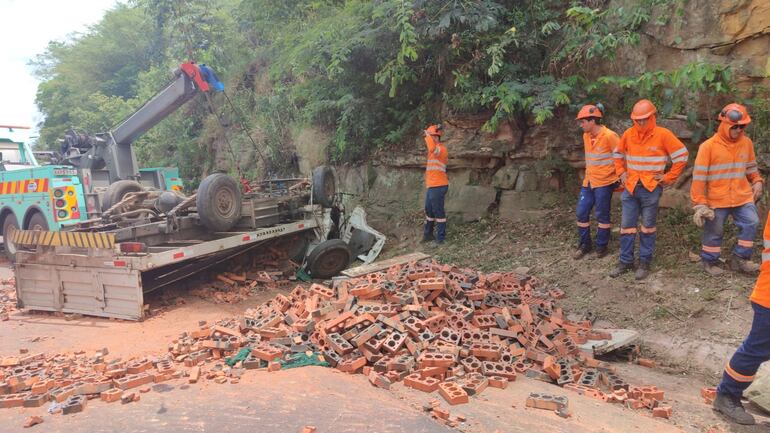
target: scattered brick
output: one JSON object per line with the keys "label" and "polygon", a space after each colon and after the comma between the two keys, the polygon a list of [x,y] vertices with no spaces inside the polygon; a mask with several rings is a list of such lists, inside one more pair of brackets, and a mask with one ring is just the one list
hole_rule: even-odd
{"label": "scattered brick", "polygon": [[568,404],[568,399],[564,396],[559,396],[542,393],[531,393],[526,400],[526,406],[541,409],[557,411],[567,408]]}
{"label": "scattered brick", "polygon": [[23,425],[23,428],[29,428],[42,423],[44,422],[43,418],[39,416],[31,416],[29,417],[28,417]]}
{"label": "scattered brick", "polygon": [[657,365],[655,361],[651,359],[645,358],[639,358],[638,360],[637,358],[637,363],[642,366],[649,368],[655,368]]}
{"label": "scattered brick", "polygon": [[672,407],[668,406],[659,406],[652,409],[652,416],[655,417],[664,418],[669,419],[672,414]]}

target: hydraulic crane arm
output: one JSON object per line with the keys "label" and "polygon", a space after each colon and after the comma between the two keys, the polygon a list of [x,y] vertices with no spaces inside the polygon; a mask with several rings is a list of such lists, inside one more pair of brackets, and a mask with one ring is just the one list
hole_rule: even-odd
{"label": "hydraulic crane arm", "polygon": [[106,169],[109,173],[109,179],[111,183],[119,180],[139,178],[139,170],[132,144],[136,139],[159,123],[196,95],[198,91],[209,92],[212,87],[207,80],[214,76],[207,68],[199,67],[193,63],[189,62],[181,65],[175,72],[175,79],[146,103],[110,132],[93,137],[73,132],[65,136],[66,147],[87,150],[84,154],[80,154],[72,163],[80,168],[91,169]]}
{"label": "hydraulic crane arm", "polygon": [[155,96],[136,111],[122,123],[110,132],[117,146],[129,146],[137,138],[156,125],[194,96],[198,91],[209,92],[209,85],[203,78],[197,65],[190,63],[183,63],[175,73],[176,79],[165,88],[158,92]]}

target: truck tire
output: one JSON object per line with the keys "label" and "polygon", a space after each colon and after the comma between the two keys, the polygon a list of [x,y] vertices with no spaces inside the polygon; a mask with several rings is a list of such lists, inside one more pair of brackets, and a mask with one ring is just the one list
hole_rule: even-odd
{"label": "truck tire", "polygon": [[343,241],[339,239],[332,239],[323,242],[314,248],[307,257],[307,269],[309,274],[314,278],[325,279],[330,278],[338,274],[349,266],[352,258],[352,254],[347,244]]}
{"label": "truck tire", "polygon": [[232,228],[239,221],[241,214],[241,192],[238,182],[228,175],[221,173],[216,173],[206,177],[201,183],[198,189],[196,201],[196,206],[199,217],[204,226],[213,232],[223,232]]}
{"label": "truck tire", "polygon": [[133,192],[138,192],[143,190],[142,185],[135,181],[131,180],[120,180],[109,185],[103,196],[102,205],[102,212],[106,211],[116,204],[120,202],[126,194]]}
{"label": "truck tire", "polygon": [[48,231],[49,227],[46,219],[41,212],[35,212],[29,220],[27,227],[28,230],[39,231]]}
{"label": "truck tire", "polygon": [[2,229],[5,253],[11,262],[15,262],[15,256],[17,249],[13,243],[10,239],[14,231],[19,230],[19,226],[18,221],[14,214],[10,214],[5,218]]}
{"label": "truck tire", "polygon": [[328,208],[332,207],[336,192],[336,182],[334,174],[332,170],[329,166],[319,166],[313,170],[312,179],[313,203],[321,204],[324,207]]}

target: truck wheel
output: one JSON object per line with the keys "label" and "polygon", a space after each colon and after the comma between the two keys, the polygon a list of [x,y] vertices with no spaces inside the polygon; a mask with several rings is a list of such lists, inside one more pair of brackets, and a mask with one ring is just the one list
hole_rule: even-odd
{"label": "truck wheel", "polygon": [[206,177],[201,183],[198,189],[196,201],[196,206],[199,217],[204,226],[210,230],[217,232],[222,232],[230,229],[239,221],[241,214],[241,194],[238,182],[228,175],[221,173],[216,173]]}
{"label": "truck wheel", "polygon": [[35,212],[31,217],[28,223],[28,230],[39,231],[48,231],[49,227],[47,222],[44,216],[39,212]]}
{"label": "truck wheel", "polygon": [[335,177],[331,168],[327,166],[319,166],[313,170],[312,178],[313,202],[328,208],[332,207],[334,198],[336,193]]}
{"label": "truck wheel", "polygon": [[307,269],[312,277],[323,279],[330,278],[338,274],[349,266],[352,256],[351,252],[347,244],[343,241],[339,239],[332,239],[323,242],[314,248],[310,253],[307,260]]}
{"label": "truck wheel", "polygon": [[135,181],[131,180],[120,180],[109,185],[103,196],[102,205],[102,211],[104,212],[111,208],[114,205],[120,202],[126,194],[133,192],[138,192],[143,190],[142,185]]}
{"label": "truck wheel", "polygon": [[17,248],[10,239],[15,231],[19,230],[19,225],[17,219],[14,214],[9,214],[6,218],[3,224],[2,230],[4,245],[5,252],[8,258],[13,262],[15,261],[15,255],[17,251]]}

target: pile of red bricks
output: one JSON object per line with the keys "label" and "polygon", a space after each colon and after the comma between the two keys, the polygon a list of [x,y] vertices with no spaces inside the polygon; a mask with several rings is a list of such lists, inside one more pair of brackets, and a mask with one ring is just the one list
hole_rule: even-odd
{"label": "pile of red bricks", "polygon": [[[42,355],[25,355],[0,365],[0,407],[39,406],[51,400],[61,403],[68,413],[82,409],[86,401],[76,396],[101,396],[102,401],[126,400],[124,392],[174,378],[188,377],[190,383],[206,380],[236,383],[245,370],[267,367],[269,372],[282,368],[279,362],[298,354],[321,354],[321,358],[342,372],[365,374],[372,385],[386,389],[396,382],[423,392],[436,392],[451,405],[466,403],[489,387],[504,388],[521,375],[553,383],[580,394],[608,402],[622,403],[631,408],[648,408],[656,416],[669,416],[672,409],[663,402],[663,393],[654,387],[633,387],[620,378],[607,363],[600,362],[578,349],[579,343],[608,337],[586,321],[569,321],[554,301],[565,295],[559,290],[545,288],[533,277],[511,273],[485,273],[433,263],[413,263],[352,279],[335,279],[332,285],[297,285],[288,294],[280,294],[256,308],[247,310],[242,318],[221,321],[212,325],[201,323],[199,328],[184,334],[170,344],[168,353],[161,358],[107,361],[106,349],[89,358],[84,354],[47,358]],[[238,354],[248,354],[231,367],[220,361]]]}
{"label": "pile of red bricks", "polygon": [[[298,268],[297,264],[290,260],[284,251],[271,248],[266,248],[253,255],[246,255],[230,263],[231,271],[216,275],[212,284],[190,291],[193,295],[219,303],[239,303],[261,289],[291,289],[291,282],[288,276],[293,276]],[[258,268],[260,271],[251,271]]]}

